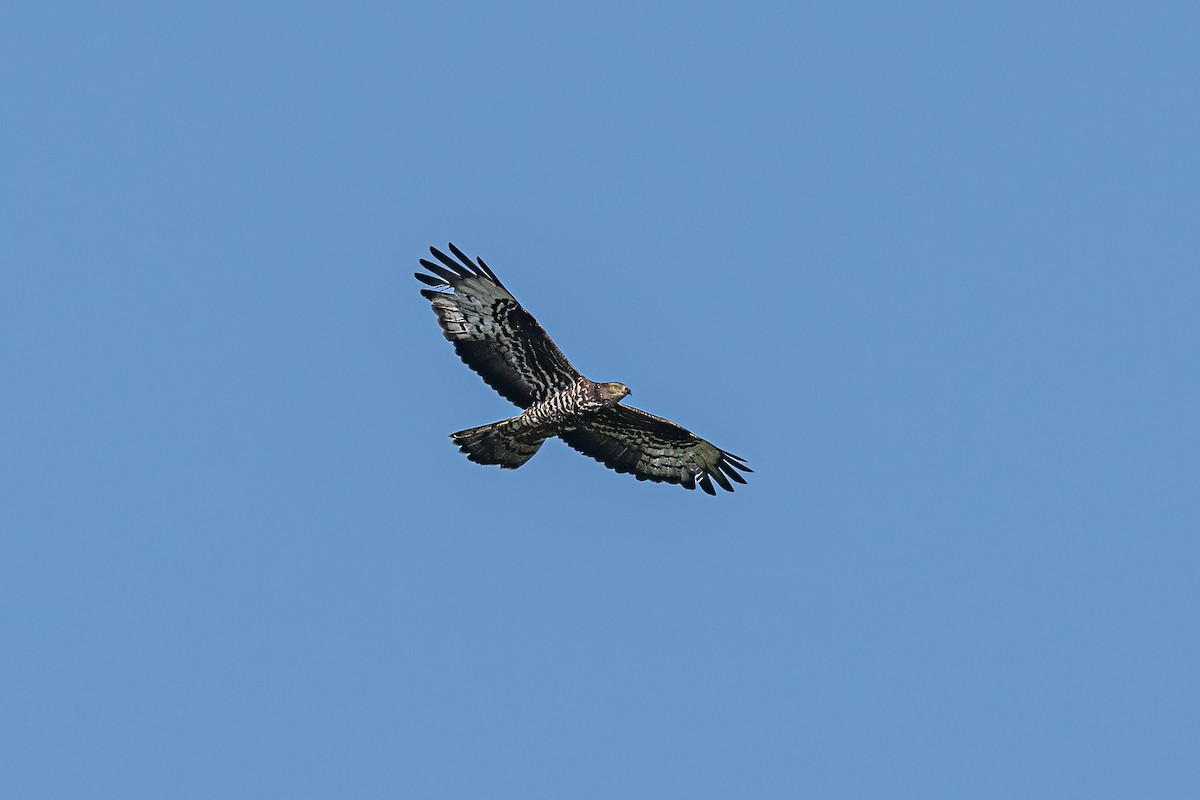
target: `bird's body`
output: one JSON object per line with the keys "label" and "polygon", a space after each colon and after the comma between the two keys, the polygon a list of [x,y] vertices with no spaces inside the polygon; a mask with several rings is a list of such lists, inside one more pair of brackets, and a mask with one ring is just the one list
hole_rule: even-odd
{"label": "bird's body", "polygon": [[453,343],[461,359],[502,395],[524,410],[517,417],[451,434],[451,439],[473,462],[515,469],[530,459],[548,437],[560,436],[569,446],[619,472],[632,472],[638,479],[675,483],[693,490],[697,484],[713,495],[712,480],[732,492],[732,482],[746,483],[737,470],[751,472],[742,459],[719,449],[670,421],[618,403],[631,392],[623,383],[590,381],[573,367],[533,317],[515,299],[480,258],[475,264],[451,243],[450,248],[457,261],[430,247],[439,264],[421,258],[421,265],[434,275],[414,273],[419,280],[432,288],[421,292],[431,303],[446,338]]}
{"label": "bird's body", "polygon": [[[598,384],[581,376],[573,385],[533,404],[517,417],[451,434],[451,438],[472,461],[515,469],[531,457],[546,439],[572,432],[581,426],[586,426],[589,418],[627,394],[628,390],[619,384]],[[621,386],[623,392],[607,388]]]}

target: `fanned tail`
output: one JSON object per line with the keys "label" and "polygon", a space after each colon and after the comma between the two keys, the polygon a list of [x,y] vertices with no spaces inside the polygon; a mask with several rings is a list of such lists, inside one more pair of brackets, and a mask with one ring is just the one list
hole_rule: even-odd
{"label": "fanned tail", "polygon": [[498,465],[506,469],[516,469],[529,460],[538,450],[544,440],[534,442],[522,441],[510,432],[509,427],[513,420],[509,419],[457,432],[450,435],[451,439],[468,458],[472,462],[487,465]]}

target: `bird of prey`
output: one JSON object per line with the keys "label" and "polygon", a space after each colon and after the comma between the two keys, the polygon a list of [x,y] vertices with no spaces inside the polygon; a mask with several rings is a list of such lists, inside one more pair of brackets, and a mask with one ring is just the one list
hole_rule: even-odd
{"label": "bird of prey", "polygon": [[620,473],[632,473],[638,480],[671,483],[693,491],[697,484],[710,495],[715,495],[713,481],[726,491],[733,491],[733,483],[747,483],[739,471],[752,472],[743,459],[719,448],[670,421],[621,403],[631,390],[620,382],[592,382],[574,368],[532,315],[522,307],[481,258],[474,262],[452,243],[449,247],[453,258],[430,246],[435,261],[420,259],[421,266],[431,274],[416,272],[415,277],[428,287],[420,292],[430,302],[446,339],[452,342],[461,360],[497,392],[524,411],[516,417],[450,434],[451,439],[472,462],[516,470],[532,457],[547,438],[558,436],[569,446]]}

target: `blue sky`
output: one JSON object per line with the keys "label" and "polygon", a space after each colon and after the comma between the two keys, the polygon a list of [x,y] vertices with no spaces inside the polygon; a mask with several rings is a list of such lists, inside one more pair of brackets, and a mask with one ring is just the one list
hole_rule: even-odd
{"label": "blue sky", "polygon": [[[5,796],[50,798],[477,797],[1194,798],[1200,793],[1200,600],[1197,265],[1200,242],[1200,13],[1189,3],[446,4],[16,3],[3,11],[0,351],[3,445],[0,457],[0,755]],[[453,356],[411,274],[429,245],[450,241],[485,259],[586,375],[629,383],[637,406],[676,420],[751,463],[750,485],[716,498],[619,476],[553,441],[516,473],[470,465],[445,435],[513,412]]]}

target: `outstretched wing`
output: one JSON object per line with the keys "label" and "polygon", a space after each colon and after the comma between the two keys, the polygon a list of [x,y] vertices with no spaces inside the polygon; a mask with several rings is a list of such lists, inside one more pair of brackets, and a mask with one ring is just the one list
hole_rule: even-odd
{"label": "outstretched wing", "polygon": [[614,405],[590,417],[583,426],[559,435],[569,446],[620,473],[633,473],[637,479],[679,484],[692,491],[698,483],[705,492],[714,495],[713,480],[727,491],[733,492],[731,481],[744,484],[746,480],[737,471],[752,472],[742,459],[720,449],[674,423],[630,406]]}
{"label": "outstretched wing", "polygon": [[417,279],[434,288],[421,290],[421,294],[430,300],[446,339],[452,342],[460,358],[490,386],[519,407],[526,408],[556,391],[572,385],[580,376],[539,324],[512,296],[481,258],[475,263],[451,243],[449,247],[458,262],[431,246],[430,251],[440,264],[421,258],[420,265],[433,274],[414,273]]}

